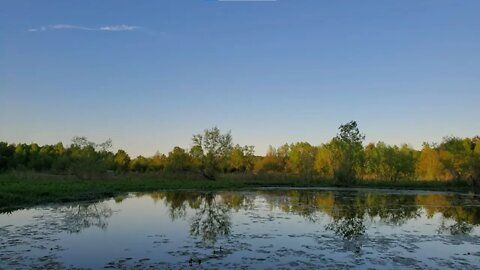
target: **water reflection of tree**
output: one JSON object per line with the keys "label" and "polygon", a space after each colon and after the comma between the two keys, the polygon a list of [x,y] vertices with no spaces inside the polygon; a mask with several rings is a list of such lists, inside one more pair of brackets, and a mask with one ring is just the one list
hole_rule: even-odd
{"label": "water reflection of tree", "polygon": [[231,224],[230,217],[231,211],[251,207],[254,201],[241,194],[232,192],[230,193],[227,192],[219,194],[211,192],[210,193],[181,191],[167,192],[160,194],[156,193],[157,199],[160,195],[164,200],[169,209],[170,218],[173,220],[186,217],[188,208],[194,211],[190,226],[190,231],[191,235],[200,237],[205,244],[210,245],[214,245],[218,239],[229,235],[231,230]]}
{"label": "water reflection of tree", "polygon": [[305,218],[310,221],[315,222],[317,218],[316,214],[318,210],[316,203],[318,200],[318,193],[303,191],[293,190],[286,193],[287,199],[281,201],[285,202],[281,206],[282,209],[287,212],[292,212],[297,214]]}
{"label": "water reflection of tree", "polygon": [[165,195],[165,202],[169,207],[169,214],[171,219],[174,220],[186,217],[187,210],[187,206],[190,208],[197,208],[200,202],[201,198],[201,193],[195,192],[187,192],[182,191],[178,192],[167,192]]}
{"label": "water reflection of tree", "polygon": [[366,230],[366,222],[379,218],[382,222],[390,225],[399,226],[403,224],[408,220],[416,218],[420,216],[420,209],[415,202],[415,196],[407,196],[399,194],[372,193],[358,192],[352,192],[348,194],[335,193],[334,210],[330,215],[333,220],[332,224],[328,224],[327,228],[332,230],[346,239],[352,239],[364,235]]}
{"label": "water reflection of tree", "polygon": [[437,231],[439,233],[449,232],[452,235],[462,235],[471,233],[473,230],[473,225],[463,221],[457,221],[453,224],[451,225],[447,225],[444,219],[443,219],[440,226]]}
{"label": "water reflection of tree", "polygon": [[282,189],[275,191],[266,191],[263,194],[272,207],[278,207],[286,212],[300,215],[311,222],[321,222],[324,218],[323,214],[327,214],[333,221],[326,225],[326,229],[330,230],[346,239],[352,239],[364,235],[366,227],[364,223],[364,216],[366,212],[361,200],[349,193],[322,191],[296,190],[283,191]]}
{"label": "water reflection of tree", "polygon": [[230,211],[230,207],[225,204],[217,202],[217,196],[213,193],[202,194],[202,199],[199,206],[196,210],[196,212],[192,219],[190,229],[190,233],[194,236],[200,236],[205,244],[210,245],[214,245],[218,239],[229,235],[231,230]]}
{"label": "water reflection of tree", "polygon": [[104,203],[94,203],[92,204],[80,204],[76,206],[72,206],[64,208],[60,210],[63,215],[63,222],[65,229],[71,233],[78,233],[84,229],[91,227],[97,227],[104,230],[108,227],[108,219],[112,216],[113,212],[111,208]]}
{"label": "water reflection of tree", "polygon": [[399,226],[403,224],[408,220],[416,218],[420,216],[420,207],[416,203],[415,196],[409,195],[376,193],[369,193],[361,195],[363,201],[362,203],[366,209],[367,216],[371,218],[379,217],[382,222],[389,225]]}
{"label": "water reflection of tree", "polygon": [[[442,232],[447,231],[452,234],[461,234],[470,233],[475,225],[480,224],[480,217],[479,198],[473,195],[445,194],[393,194],[374,192],[340,191],[320,191],[294,190],[292,191],[265,191],[264,195],[272,206],[276,206],[286,212],[290,212],[305,217],[308,221],[316,222],[321,220],[321,213],[328,215],[333,220],[325,228],[346,239],[353,239],[364,235],[366,230],[366,223],[373,221],[378,218],[383,223],[394,226],[400,226],[409,220],[420,217],[423,209],[430,219],[435,213],[440,213],[444,221],[438,230]],[[454,225],[446,225],[445,220],[454,220]]]}
{"label": "water reflection of tree", "polygon": [[334,203],[333,208],[330,214],[332,219],[332,222],[326,225],[326,229],[332,231],[336,234],[347,240],[353,240],[359,238],[365,234],[366,227],[364,218],[366,213],[366,208],[362,207],[362,198],[357,196],[352,196],[348,194],[335,193],[334,198]]}
{"label": "water reflection of tree", "polygon": [[[400,226],[409,220],[419,217],[424,209],[428,218],[437,213],[441,213],[444,220],[452,220],[456,223],[446,222],[441,226],[438,231],[447,231],[453,234],[471,233],[473,226],[480,224],[480,211],[478,198],[474,196],[467,197],[454,194],[396,194],[376,192],[344,191],[271,190],[258,192],[263,196],[272,207],[277,207],[288,213],[297,214],[312,222],[321,222],[326,215],[331,218],[331,222],[326,225],[326,229],[331,231],[347,240],[358,239],[364,237],[369,223],[377,220],[392,226]],[[253,206],[253,200],[255,196],[232,192],[214,193],[188,192],[167,192],[156,195],[157,199],[162,198],[168,206],[172,220],[179,218],[185,218],[188,209],[192,209],[194,213],[191,222],[191,235],[201,236],[204,242],[214,244],[218,238],[229,235],[231,226],[230,215],[231,211]]]}
{"label": "water reflection of tree", "polygon": [[[480,207],[478,207],[480,202],[478,197],[472,194],[467,195],[463,194],[430,194],[426,195],[417,195],[416,198],[418,204],[422,205],[425,210],[427,217],[431,218],[437,213],[441,214],[442,221],[437,231],[440,233],[449,233],[453,235],[468,234],[472,232],[474,227],[480,224]],[[453,221],[454,223],[448,226],[449,221]]]}
{"label": "water reflection of tree", "polygon": [[272,206],[276,206],[286,212],[290,212],[305,217],[308,221],[316,222],[322,219],[321,214],[326,214],[333,220],[326,228],[345,238],[350,239],[364,235],[366,230],[366,223],[373,221],[378,218],[383,223],[394,226],[400,226],[409,220],[418,218],[424,209],[430,219],[436,213],[440,213],[443,219],[454,220],[456,224],[440,227],[440,231],[448,231],[453,234],[464,233],[470,233],[472,226],[480,224],[480,210],[478,197],[453,194],[423,194],[419,195],[409,194],[393,194],[372,192],[342,191],[322,191],[293,190],[289,191],[266,191],[262,193]]}

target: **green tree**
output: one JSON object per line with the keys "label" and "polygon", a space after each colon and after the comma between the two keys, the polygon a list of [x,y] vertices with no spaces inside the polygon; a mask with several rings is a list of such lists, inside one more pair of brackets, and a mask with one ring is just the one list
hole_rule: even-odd
{"label": "green tree", "polygon": [[255,156],[254,155],[254,146],[243,146],[243,147],[237,144],[231,151],[229,159],[229,166],[231,171],[244,172],[253,170]]}
{"label": "green tree", "polygon": [[255,164],[256,159],[254,147],[253,145],[247,145],[243,147],[243,159],[244,163],[245,171],[249,172],[253,171]]}
{"label": "green tree", "polygon": [[314,166],[316,171],[321,177],[328,178],[333,178],[334,174],[334,170],[337,166],[336,165],[336,161],[335,156],[330,146],[330,144],[323,144],[317,148],[317,152],[315,158],[315,164]]}
{"label": "green tree", "polygon": [[464,139],[453,137],[445,137],[441,143],[438,148],[440,156],[440,160],[445,168],[452,176],[456,180],[467,179],[471,176],[472,168],[472,160],[474,152],[474,145],[472,148],[472,143],[470,139]]}
{"label": "green tree", "polygon": [[196,145],[192,147],[191,148],[189,152],[189,153],[192,159],[192,163],[193,169],[199,171],[197,170],[203,171],[204,167],[203,166],[204,155],[202,147],[200,145]]}
{"label": "green tree", "polygon": [[363,148],[362,144],[365,138],[365,137],[359,130],[356,122],[354,120],[339,127],[339,132],[335,138],[333,143],[340,154],[340,162],[334,173],[334,177],[337,184],[342,185],[349,185],[355,182],[357,175],[357,171],[360,170],[363,156]]}
{"label": "green tree", "polygon": [[123,150],[120,149],[115,153],[114,158],[114,162],[115,170],[121,172],[126,172],[129,168],[129,167],[131,160],[128,154]]}
{"label": "green tree", "polygon": [[215,174],[221,171],[225,171],[228,160],[228,158],[233,147],[231,133],[229,132],[222,134],[218,128],[214,127],[215,128],[204,130],[203,136],[202,134],[194,135],[192,139],[193,143],[193,147],[197,147],[199,151],[201,148],[202,166],[203,175],[209,179],[215,179]]}
{"label": "green tree", "polygon": [[418,151],[417,151],[406,144],[403,144],[399,149],[398,167],[399,175],[399,179],[410,180],[414,179],[415,175],[415,167],[418,157]]}
{"label": "green tree", "polygon": [[396,181],[402,179],[411,179],[414,177],[416,156],[415,150],[411,149],[408,145],[402,145],[401,148],[394,146],[389,146],[382,142],[380,142],[375,145],[369,144],[365,149],[364,170],[366,178],[385,180]]}
{"label": "green tree", "polygon": [[446,176],[445,169],[440,159],[440,156],[437,150],[433,148],[430,144],[424,143],[417,162],[415,172],[416,178],[420,180],[445,180]]}
{"label": "green tree", "polygon": [[472,174],[471,181],[473,186],[480,187],[480,137],[476,136],[478,137],[473,138],[472,141],[474,145],[473,149],[472,166]]}
{"label": "green tree", "polygon": [[284,168],[283,163],[283,161],[281,160],[276,156],[272,154],[267,153],[267,155],[258,159],[255,164],[255,171],[258,172],[265,173],[278,172],[282,172]]}
{"label": "green tree", "polygon": [[138,156],[130,162],[130,170],[134,172],[138,172],[143,173],[147,171],[150,165],[150,163],[149,159],[145,157],[140,155],[141,156]]}
{"label": "green tree", "polygon": [[379,157],[376,145],[374,143],[370,143],[365,147],[364,152],[364,164],[362,174],[363,174],[363,178],[368,179],[377,179],[378,177],[378,165],[380,162],[380,157]]}
{"label": "green tree", "polygon": [[15,151],[15,146],[11,144],[10,145],[6,142],[0,142],[0,172],[10,169],[13,167],[13,163]]}
{"label": "green tree", "polygon": [[243,149],[238,145],[236,145],[232,150],[230,154],[229,161],[229,166],[232,171],[243,171],[245,170],[244,165],[244,160]]}
{"label": "green tree", "polygon": [[167,157],[165,166],[165,170],[171,172],[176,172],[187,171],[191,169],[192,167],[192,159],[190,155],[182,148],[177,146],[170,152],[169,153]]}
{"label": "green tree", "polygon": [[27,167],[29,155],[29,146],[26,144],[17,144],[15,148],[14,157],[14,162],[16,166],[17,169],[24,169]]}
{"label": "green tree", "polygon": [[288,165],[288,157],[290,150],[290,146],[287,144],[285,144],[277,149],[270,145],[267,151],[266,156],[262,157],[256,160],[255,167],[255,171],[264,173],[281,172],[286,172]]}
{"label": "green tree", "polygon": [[31,143],[29,147],[29,152],[28,165],[27,167],[32,170],[38,171],[42,171],[48,164],[48,155],[45,151],[41,151],[46,147],[41,147],[37,144],[35,143]]}
{"label": "green tree", "polygon": [[72,143],[68,151],[70,155],[70,162],[69,170],[79,178],[89,178],[96,177],[106,172],[114,166],[114,156],[108,150],[112,145],[111,139],[109,139],[102,143],[98,144],[90,141],[85,137],[77,137],[72,138]]}
{"label": "green tree", "polygon": [[157,151],[153,157],[151,159],[151,165],[153,170],[155,171],[159,171],[164,170],[167,162],[167,157],[163,154],[162,154]]}
{"label": "green tree", "polygon": [[315,160],[316,152],[316,148],[308,143],[304,142],[302,142],[291,145],[290,149],[289,158],[289,163],[294,173],[296,173],[304,177],[311,178],[313,177]]}
{"label": "green tree", "polygon": [[66,150],[63,144],[64,143],[59,142],[53,146],[53,155],[54,157],[51,168],[53,172],[62,173],[66,172],[68,167],[69,167],[70,161],[70,160],[67,154],[67,148]]}

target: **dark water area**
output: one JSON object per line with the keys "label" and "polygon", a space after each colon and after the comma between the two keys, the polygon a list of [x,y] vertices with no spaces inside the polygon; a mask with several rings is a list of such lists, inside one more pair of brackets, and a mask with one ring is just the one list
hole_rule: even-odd
{"label": "dark water area", "polygon": [[251,191],[219,192],[178,191],[143,193],[134,193],[97,202],[45,206],[0,214],[0,269],[316,269],[320,268],[335,269],[403,269],[480,269],[480,197],[471,194],[407,191],[336,189],[264,189]]}

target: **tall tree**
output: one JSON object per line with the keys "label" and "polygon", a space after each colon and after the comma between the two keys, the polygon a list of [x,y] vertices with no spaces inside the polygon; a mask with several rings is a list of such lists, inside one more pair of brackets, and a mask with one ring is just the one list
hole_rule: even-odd
{"label": "tall tree", "polygon": [[253,169],[254,163],[254,146],[243,146],[243,147],[237,144],[232,150],[230,154],[229,161],[229,166],[230,170],[240,172],[245,172],[250,171]]}
{"label": "tall tree", "polygon": [[11,144],[9,145],[8,143],[4,142],[0,142],[0,172],[9,169],[14,166],[13,165],[13,159],[15,151],[15,146]]}
{"label": "tall tree", "polygon": [[192,167],[192,159],[190,155],[183,148],[176,146],[178,147],[174,147],[173,151],[170,152],[167,157],[165,166],[165,170],[171,172],[176,172],[187,171],[191,169]]}
{"label": "tall tree", "polygon": [[113,154],[109,152],[109,148],[111,148],[112,144],[111,140],[109,139],[102,143],[98,144],[90,141],[85,137],[79,137],[77,136],[72,139],[72,143],[68,151],[70,155],[70,161],[69,170],[79,177],[82,178],[89,178],[96,177],[101,174],[114,167],[114,158]]}
{"label": "tall tree", "polygon": [[327,178],[333,178],[335,169],[338,167],[338,160],[336,157],[332,143],[327,143],[329,144],[324,144],[318,147],[315,159],[315,169],[318,174],[322,177]]}
{"label": "tall tree", "polygon": [[304,142],[300,142],[292,145],[290,149],[289,159],[293,172],[307,178],[311,178],[313,177],[316,152],[316,148],[308,143]]}
{"label": "tall tree", "polygon": [[445,137],[441,143],[438,148],[440,156],[440,159],[444,167],[456,180],[465,179],[469,178],[471,174],[471,163],[474,151],[474,147],[472,147],[471,140],[467,138],[463,139],[455,137]]}
{"label": "tall tree", "polygon": [[334,176],[336,183],[342,185],[349,185],[355,182],[357,176],[357,172],[360,168],[362,160],[363,148],[362,144],[365,138],[365,137],[359,130],[356,121],[351,121],[339,127],[339,132],[335,138],[334,143],[338,148],[340,155],[340,165],[335,169]]}
{"label": "tall tree", "polygon": [[117,171],[124,172],[128,170],[130,163],[131,160],[129,156],[124,150],[120,149],[119,149],[114,156],[114,160],[115,168]]}
{"label": "tall tree", "polygon": [[229,155],[233,147],[232,138],[231,133],[229,132],[222,134],[217,126],[213,128],[204,130],[203,134],[194,135],[192,139],[193,143],[193,147],[197,147],[198,150],[201,150],[203,172],[204,176],[210,179],[215,179],[216,174],[220,171],[225,170]]}

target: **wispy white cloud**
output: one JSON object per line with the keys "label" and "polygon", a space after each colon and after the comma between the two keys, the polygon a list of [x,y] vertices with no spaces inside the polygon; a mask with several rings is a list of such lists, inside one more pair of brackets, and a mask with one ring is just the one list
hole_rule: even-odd
{"label": "wispy white cloud", "polygon": [[129,31],[133,31],[138,30],[141,28],[137,26],[123,25],[125,24],[119,25],[115,25],[95,27],[88,27],[76,25],[62,24],[57,24],[55,25],[42,26],[38,28],[31,28],[27,30],[30,32],[40,32],[56,30],[72,30],[95,31],[111,31],[116,32]]}
{"label": "wispy white cloud", "polygon": [[104,31],[131,31],[139,29],[139,27],[138,26],[120,25],[115,25],[111,26],[104,26],[99,28],[99,30]]}

